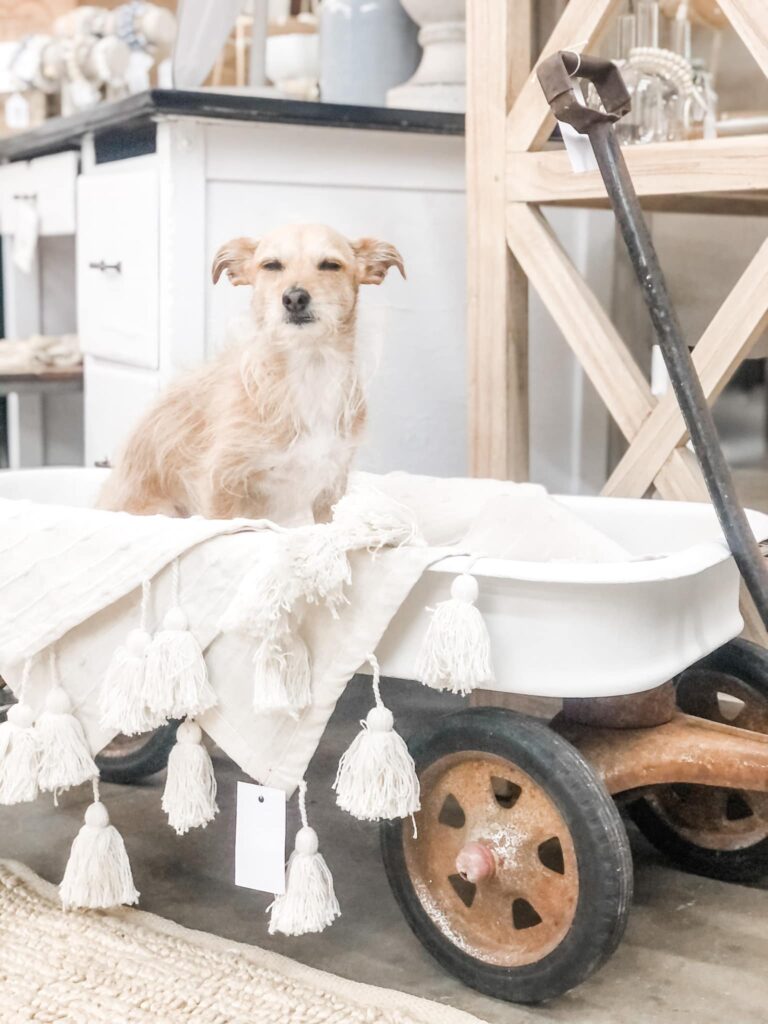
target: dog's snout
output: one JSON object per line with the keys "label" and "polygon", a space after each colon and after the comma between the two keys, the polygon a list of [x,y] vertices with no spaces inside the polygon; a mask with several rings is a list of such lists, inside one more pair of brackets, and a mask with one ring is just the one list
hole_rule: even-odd
{"label": "dog's snout", "polygon": [[310,296],[306,289],[299,287],[293,287],[288,289],[283,293],[282,300],[284,307],[289,313],[296,314],[305,313],[310,301]]}

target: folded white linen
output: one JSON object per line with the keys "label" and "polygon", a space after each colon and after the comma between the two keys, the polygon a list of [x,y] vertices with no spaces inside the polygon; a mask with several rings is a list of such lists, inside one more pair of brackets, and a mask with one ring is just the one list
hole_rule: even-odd
{"label": "folded white linen", "polygon": [[[0,673],[14,690],[21,682],[23,661],[56,642],[60,683],[71,699],[92,751],[101,750],[115,735],[100,724],[99,689],[113,652],[139,623],[142,579],[153,578],[149,630],[157,629],[172,600],[170,562],[180,558],[180,603],[206,656],[209,677],[219,703],[199,718],[199,724],[245,772],[260,782],[292,791],[304,774],[335,705],[350,678],[376,649],[391,620],[428,565],[456,552],[540,560],[551,556],[600,561],[625,557],[620,548],[549,498],[542,488],[496,481],[446,480],[397,473],[386,476],[355,474],[354,487],[376,490],[410,507],[429,543],[371,552],[350,551],[352,582],[336,619],[323,604],[308,606],[300,627],[311,656],[312,704],[297,715],[256,713],[252,708],[254,639],[244,634],[219,632],[218,624],[248,570],[260,560],[270,542],[259,522],[167,519],[0,500]],[[50,685],[46,659],[37,657],[32,666],[23,699],[39,714]]]}

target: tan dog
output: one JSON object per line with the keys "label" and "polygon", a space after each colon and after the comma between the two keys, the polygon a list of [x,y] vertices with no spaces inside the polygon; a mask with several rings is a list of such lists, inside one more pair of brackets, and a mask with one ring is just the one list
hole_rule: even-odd
{"label": "tan dog", "polygon": [[401,255],[392,245],[367,238],[352,243],[325,225],[302,225],[282,228],[259,240],[236,238],[219,249],[212,264],[214,283],[225,271],[233,284],[253,287],[252,300],[244,337],[225,349],[213,362],[180,378],[140,420],[102,491],[99,506],[138,514],[201,515],[211,518],[265,517],[284,524],[302,521],[328,521],[331,507],[345,491],[349,466],[365,421],[365,403],[358,375],[356,352],[356,314],[359,285],[380,284],[393,264],[405,276]]}

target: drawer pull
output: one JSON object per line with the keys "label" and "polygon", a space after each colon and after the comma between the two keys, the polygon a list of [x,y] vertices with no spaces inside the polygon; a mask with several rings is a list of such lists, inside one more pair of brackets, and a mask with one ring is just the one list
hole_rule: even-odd
{"label": "drawer pull", "polygon": [[111,270],[121,274],[122,266],[121,261],[114,263],[106,263],[103,259],[97,262],[89,262],[87,267],[103,272]]}
{"label": "drawer pull", "polygon": [[17,193],[12,196],[13,200],[20,201],[37,201],[37,193]]}

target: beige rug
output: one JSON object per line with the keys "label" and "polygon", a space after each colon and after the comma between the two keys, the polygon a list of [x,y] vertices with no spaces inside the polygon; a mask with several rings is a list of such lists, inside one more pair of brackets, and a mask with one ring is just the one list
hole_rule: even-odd
{"label": "beige rug", "polygon": [[174,1024],[344,1024],[479,1024],[476,1017],[402,993],[347,981],[267,951],[184,928],[150,914],[130,909],[104,912],[62,912],[55,888],[15,861],[0,861],[0,1020],[20,1024]]}

